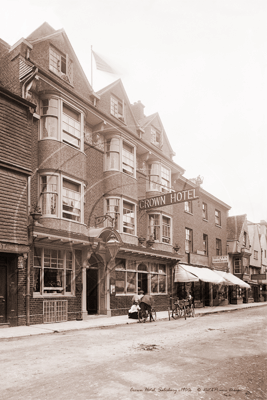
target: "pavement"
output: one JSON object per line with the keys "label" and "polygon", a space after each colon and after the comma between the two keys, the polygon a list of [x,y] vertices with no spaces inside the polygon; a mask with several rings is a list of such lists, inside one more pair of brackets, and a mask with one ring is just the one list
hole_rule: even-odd
{"label": "pavement", "polygon": [[[27,326],[10,327],[6,328],[0,328],[0,340],[32,336],[43,334],[59,333],[62,332],[80,330],[101,328],[135,323],[139,322],[137,320],[129,319],[127,315],[110,317],[103,315],[96,315],[92,316],[88,316],[86,320],[79,321],[77,320],[64,322],[45,324],[39,324]],[[237,310],[250,308],[267,306],[267,302],[261,302],[257,303],[252,303],[236,305],[231,304],[226,306],[195,308],[195,316],[198,317],[204,315],[223,312],[231,312]],[[157,313],[157,321],[162,320],[169,320],[168,311],[162,311]]]}

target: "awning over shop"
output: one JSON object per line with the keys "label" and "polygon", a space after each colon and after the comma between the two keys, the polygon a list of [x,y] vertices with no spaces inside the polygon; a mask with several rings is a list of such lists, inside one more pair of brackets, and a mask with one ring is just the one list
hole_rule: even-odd
{"label": "awning over shop", "polygon": [[175,267],[175,271],[174,282],[194,282],[199,281],[199,278],[196,276],[187,271],[180,265],[176,265]]}
{"label": "awning over shop", "polygon": [[220,276],[211,270],[207,268],[203,268],[195,267],[184,264],[180,264],[180,265],[183,269],[199,278],[199,280],[204,281],[202,282],[207,282],[215,284],[221,284],[225,283],[224,279]]}
{"label": "awning over shop", "polygon": [[250,285],[249,285],[245,282],[234,275],[233,274],[221,271],[217,271],[216,269],[215,273],[219,275],[223,278],[224,278],[227,283],[227,285],[231,286],[232,285],[237,285],[244,288],[250,288]]}

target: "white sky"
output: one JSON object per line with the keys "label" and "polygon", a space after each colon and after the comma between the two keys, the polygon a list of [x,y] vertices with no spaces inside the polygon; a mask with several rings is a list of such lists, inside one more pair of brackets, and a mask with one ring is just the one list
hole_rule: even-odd
{"label": "white sky", "polygon": [[186,170],[185,177],[192,178],[200,175],[204,177],[203,188],[231,206],[230,215],[247,214],[249,221],[258,222],[262,219],[267,220],[267,137],[266,133],[267,123],[267,0],[57,0],[0,0],[1,15],[0,38],[12,45],[21,38],[25,38],[45,21],[55,29],[64,29],[90,82],[91,80],[91,60],[90,49],[92,44],[94,50],[120,71],[120,75],[115,76],[94,70],[94,90],[96,91],[117,79],[121,78],[131,103],[140,100],[144,103],[146,116],[158,111],[176,156],[173,160]]}

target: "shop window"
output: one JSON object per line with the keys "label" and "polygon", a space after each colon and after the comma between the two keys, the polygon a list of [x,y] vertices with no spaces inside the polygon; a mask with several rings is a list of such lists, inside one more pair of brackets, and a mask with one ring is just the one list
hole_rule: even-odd
{"label": "shop window", "polygon": [[33,289],[34,293],[52,295],[58,294],[65,295],[73,294],[74,288],[74,255],[72,251],[57,250],[53,249],[34,247],[34,260],[33,283]]}
{"label": "shop window", "polygon": [[116,294],[132,294],[136,292],[137,273],[136,270],[136,263],[137,262],[123,259],[116,259],[115,262],[115,288]]}
{"label": "shop window", "polygon": [[169,243],[171,242],[171,219],[168,217],[161,214],[149,214],[148,219],[148,238],[152,237],[154,240],[158,242]]}
{"label": "shop window", "polygon": [[184,204],[184,208],[185,212],[191,213],[192,215],[193,211],[193,202],[191,201],[186,201]]}
{"label": "shop window", "polygon": [[204,220],[208,220],[208,213],[207,204],[203,202],[202,205],[202,217]]}
{"label": "shop window", "polygon": [[40,133],[40,140],[49,139],[53,139],[61,141],[70,145],[77,148],[82,149],[81,134],[82,130],[82,113],[76,110],[69,105],[62,101],[62,99],[52,96],[50,96],[41,100],[41,110]]}
{"label": "shop window", "polygon": [[151,275],[150,273],[151,283],[151,293],[157,294],[166,293],[167,284],[166,265],[162,264],[151,263],[150,267]]}
{"label": "shop window", "polygon": [[222,254],[222,244],[221,239],[216,239],[216,256],[221,256]]}
{"label": "shop window", "polygon": [[[82,185],[78,183],[63,177],[59,174],[55,175],[50,174],[40,175],[40,198],[42,213],[42,217],[60,217],[78,222],[82,222],[82,205],[81,201],[82,193]],[[61,206],[59,206],[60,202],[61,197]]]}
{"label": "shop window", "polygon": [[215,210],[215,224],[219,226],[221,226],[221,212],[219,210]]}
{"label": "shop window", "polygon": [[185,229],[185,252],[188,253],[192,253],[193,251],[193,233],[192,229],[186,228]]}

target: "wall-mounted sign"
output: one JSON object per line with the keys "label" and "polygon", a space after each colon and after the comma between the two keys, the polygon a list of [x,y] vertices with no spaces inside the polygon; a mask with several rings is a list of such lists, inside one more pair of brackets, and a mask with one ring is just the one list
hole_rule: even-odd
{"label": "wall-mounted sign", "polygon": [[252,274],[251,276],[251,280],[266,280],[267,278],[267,274]]}
{"label": "wall-mounted sign", "polygon": [[139,201],[139,208],[140,210],[144,209],[148,209],[165,206],[184,202],[188,201],[192,201],[198,199],[199,197],[199,191],[198,187],[193,189],[185,190],[181,191],[163,194],[162,195],[144,199],[140,200]]}
{"label": "wall-mounted sign", "polygon": [[222,255],[224,256],[220,256],[212,257],[212,263],[228,263],[228,255]]}

